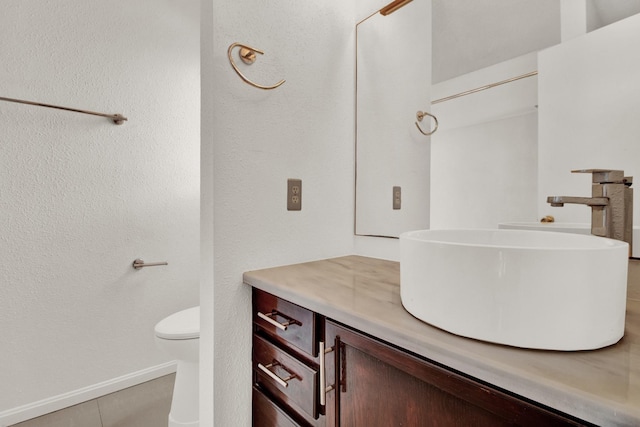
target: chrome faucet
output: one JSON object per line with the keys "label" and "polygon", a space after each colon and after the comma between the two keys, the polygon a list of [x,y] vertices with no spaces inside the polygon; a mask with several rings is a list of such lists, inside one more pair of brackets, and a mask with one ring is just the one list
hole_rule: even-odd
{"label": "chrome faucet", "polygon": [[572,173],[592,173],[592,197],[549,196],[546,201],[555,207],[562,207],[565,203],[586,205],[591,207],[592,211],[591,228],[591,234],[598,236],[611,238],[624,241],[629,244],[631,253],[633,223],[633,200],[632,177],[624,177],[624,171],[619,170],[590,169],[586,170],[573,170]]}

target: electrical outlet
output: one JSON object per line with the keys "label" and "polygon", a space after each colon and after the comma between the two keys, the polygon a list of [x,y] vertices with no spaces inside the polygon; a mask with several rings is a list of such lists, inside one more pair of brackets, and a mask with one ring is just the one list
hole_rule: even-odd
{"label": "electrical outlet", "polygon": [[396,210],[400,210],[401,208],[401,187],[399,186],[394,186],[393,189],[393,197],[392,201],[393,209]]}
{"label": "electrical outlet", "polygon": [[302,181],[299,179],[287,179],[287,210],[292,211],[301,211],[302,189]]}

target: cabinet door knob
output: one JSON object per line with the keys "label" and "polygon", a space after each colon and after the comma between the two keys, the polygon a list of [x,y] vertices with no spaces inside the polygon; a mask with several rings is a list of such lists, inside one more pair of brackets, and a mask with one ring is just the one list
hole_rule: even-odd
{"label": "cabinet door knob", "polygon": [[[288,386],[288,382],[292,379],[297,378],[296,375],[290,372],[283,366],[279,362],[274,360],[272,363],[265,365],[258,363],[258,368],[279,384],[286,389]],[[286,378],[281,378],[276,374],[269,369],[269,368],[276,366],[279,366],[290,375]]]}

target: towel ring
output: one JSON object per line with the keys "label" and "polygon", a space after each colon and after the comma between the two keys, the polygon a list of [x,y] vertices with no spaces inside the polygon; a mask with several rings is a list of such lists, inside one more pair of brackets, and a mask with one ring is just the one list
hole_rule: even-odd
{"label": "towel ring", "polygon": [[420,123],[426,115],[432,118],[433,118],[435,125],[432,131],[430,132],[424,132],[420,127],[417,121],[415,124],[418,129],[423,135],[428,136],[429,136],[436,132],[438,128],[438,122],[437,117],[427,112],[417,111],[416,116],[417,119]]}
{"label": "towel ring", "polygon": [[236,65],[231,54],[233,49],[238,46],[241,48],[239,53],[241,60],[247,64],[252,64],[256,59],[256,53],[265,54],[262,51],[240,43],[232,43],[228,49],[228,57],[231,65],[235,71],[243,81],[254,87],[265,90],[271,90],[276,88],[283,84],[286,81],[283,79],[274,85],[270,86],[261,85],[253,82],[243,75]]}

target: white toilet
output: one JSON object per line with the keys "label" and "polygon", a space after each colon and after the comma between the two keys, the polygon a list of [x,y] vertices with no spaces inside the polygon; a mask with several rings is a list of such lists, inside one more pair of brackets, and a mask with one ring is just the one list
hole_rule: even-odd
{"label": "white toilet", "polygon": [[199,348],[200,324],[200,306],[183,310],[167,317],[156,324],[155,329],[156,342],[159,347],[177,361],[177,367],[176,376],[168,427],[199,427]]}

